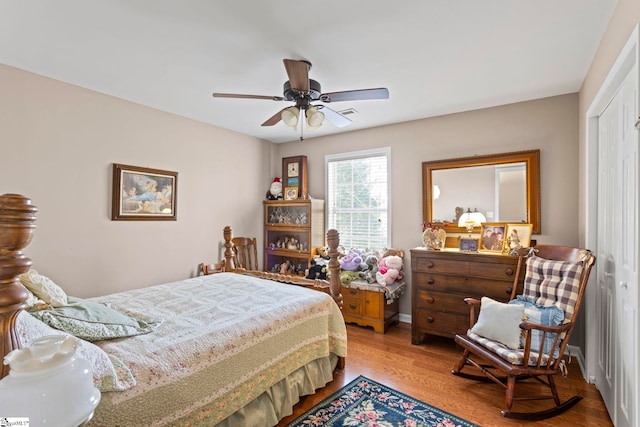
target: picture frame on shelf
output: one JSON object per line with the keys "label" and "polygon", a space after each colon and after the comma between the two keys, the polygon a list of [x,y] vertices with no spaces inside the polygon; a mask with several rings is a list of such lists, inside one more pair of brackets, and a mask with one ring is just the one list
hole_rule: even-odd
{"label": "picture frame on shelf", "polygon": [[307,189],[307,182],[308,178],[307,169],[307,156],[294,156],[290,157],[286,157],[282,159],[282,170],[283,184],[284,188],[293,187],[297,188],[297,197],[304,199],[308,198]]}
{"label": "picture frame on shelf", "polygon": [[177,172],[119,164],[113,163],[112,220],[177,220]]}
{"label": "picture frame on shelf", "polygon": [[479,240],[478,238],[468,237],[460,237],[459,244],[459,248],[460,252],[479,252]]}
{"label": "picture frame on shelf", "polygon": [[298,188],[296,187],[286,187],[284,193],[284,199],[287,200],[297,200],[298,196]]}
{"label": "picture frame on shelf", "polygon": [[480,251],[501,253],[504,246],[504,239],[506,228],[506,223],[496,222],[491,222],[487,223],[482,223],[481,227],[480,244]]}
{"label": "picture frame on shelf", "polygon": [[525,223],[507,223],[506,225],[503,252],[509,254],[511,250],[518,246],[523,248],[531,246],[531,240],[533,225]]}

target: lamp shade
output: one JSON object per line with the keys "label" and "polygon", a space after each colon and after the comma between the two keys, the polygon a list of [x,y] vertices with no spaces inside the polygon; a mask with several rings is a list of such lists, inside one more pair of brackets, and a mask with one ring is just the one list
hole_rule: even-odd
{"label": "lamp shade", "polygon": [[284,123],[292,128],[296,128],[298,122],[299,116],[299,109],[293,106],[283,110],[281,114],[281,118]]}
{"label": "lamp shade", "polygon": [[307,124],[310,129],[317,128],[321,126],[323,122],[325,117],[324,113],[320,112],[317,107],[311,107],[306,110]]}
{"label": "lamp shade", "polygon": [[468,211],[461,215],[459,219],[458,226],[461,227],[471,228],[480,226],[484,222],[486,222],[486,217],[480,212],[476,210],[472,213],[469,208]]}

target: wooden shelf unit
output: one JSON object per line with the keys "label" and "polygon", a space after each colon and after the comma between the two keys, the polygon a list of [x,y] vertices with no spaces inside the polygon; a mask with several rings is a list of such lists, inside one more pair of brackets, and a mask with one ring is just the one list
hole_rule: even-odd
{"label": "wooden shelf unit", "polygon": [[[263,270],[268,271],[273,271],[274,267],[288,261],[302,270],[299,274],[303,274],[308,265],[311,258],[311,248],[319,246],[325,246],[324,200],[316,199],[286,201],[282,200],[264,201],[264,257]],[[284,243],[291,238],[297,239],[297,244]]]}

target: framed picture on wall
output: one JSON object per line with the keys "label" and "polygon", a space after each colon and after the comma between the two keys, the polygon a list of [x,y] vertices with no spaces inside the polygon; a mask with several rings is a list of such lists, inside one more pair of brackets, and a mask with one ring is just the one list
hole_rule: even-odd
{"label": "framed picture on wall", "polygon": [[173,172],[155,169],[118,164],[113,164],[112,220],[176,220],[177,201],[177,172]]}
{"label": "framed picture on wall", "polygon": [[506,225],[505,223],[492,222],[490,223],[482,223],[480,243],[480,250],[500,253],[503,250]]}

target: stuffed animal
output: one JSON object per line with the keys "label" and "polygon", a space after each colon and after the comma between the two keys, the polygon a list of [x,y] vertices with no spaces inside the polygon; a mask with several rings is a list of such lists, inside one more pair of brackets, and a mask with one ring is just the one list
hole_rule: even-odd
{"label": "stuffed animal", "polygon": [[385,257],[384,257],[378,262],[378,266],[379,270],[376,274],[376,280],[378,284],[387,286],[393,283],[401,277],[400,275],[403,264],[402,257],[395,255],[390,255]]}
{"label": "stuffed animal", "polygon": [[358,273],[354,271],[342,271],[340,274],[340,279],[342,284],[347,285],[348,285],[354,280],[358,278]]}
{"label": "stuffed animal", "polygon": [[266,194],[266,198],[269,200],[274,200],[283,199],[282,187],[282,183],[280,178],[279,177],[275,177],[273,182],[270,184],[270,188]]}
{"label": "stuffed animal", "polygon": [[309,279],[314,279],[327,280],[327,269],[325,265],[319,264],[313,259],[310,262],[310,266],[306,272],[305,277]]}
{"label": "stuffed animal", "polygon": [[366,254],[364,262],[365,268],[362,269],[359,274],[359,278],[368,282],[369,283],[377,283],[376,275],[378,268],[378,259],[376,255],[372,254]]}
{"label": "stuffed animal", "polygon": [[358,271],[362,262],[362,258],[360,254],[356,251],[352,249],[348,254],[343,257],[339,259],[340,266],[342,270],[349,271]]}
{"label": "stuffed animal", "polygon": [[313,261],[314,259],[316,263],[322,265],[327,266],[330,258],[328,254],[328,251],[326,247],[322,247],[318,246],[317,247],[313,247],[311,250],[311,257]]}

